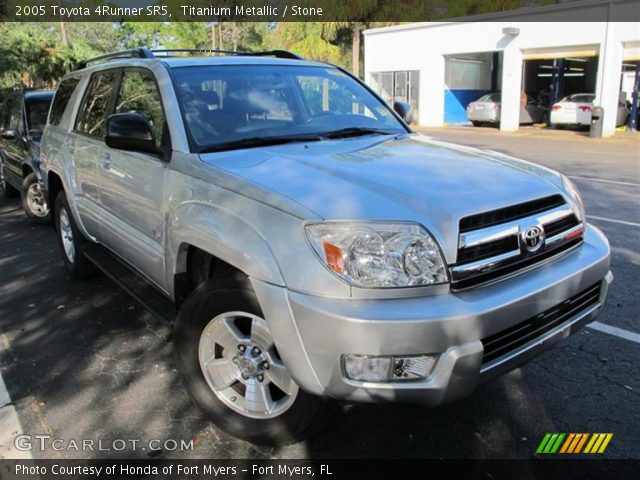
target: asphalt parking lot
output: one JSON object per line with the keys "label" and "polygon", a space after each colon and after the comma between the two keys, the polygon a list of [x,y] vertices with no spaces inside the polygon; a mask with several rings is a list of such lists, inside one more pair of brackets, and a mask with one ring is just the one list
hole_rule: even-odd
{"label": "asphalt parking lot", "polygon": [[[30,452],[36,458],[101,458],[105,457],[224,458],[531,458],[545,432],[612,432],[614,436],[605,454],[607,458],[640,458],[640,377],[638,373],[640,314],[640,146],[636,137],[598,141],[565,131],[563,135],[532,132],[506,135],[491,129],[450,128],[423,130],[430,137],[500,151],[549,166],[571,176],[581,189],[591,221],[607,233],[613,248],[612,267],[615,277],[608,304],[597,324],[618,328],[611,333],[589,327],[516,371],[481,386],[472,396],[458,403],[433,409],[402,405],[339,405],[335,416],[318,435],[302,443],[282,448],[257,447],[228,436],[205,421],[184,392],[172,358],[170,326],[150,315],[105,277],[78,284],[67,277],[51,226],[29,225],[16,200],[0,200],[0,370],[8,394],[0,404],[0,412],[10,409],[17,414],[17,423],[0,414],[0,459],[22,454],[7,439],[18,433],[51,435],[64,441],[90,439],[112,448],[115,439],[140,439],[135,451],[128,442],[124,451],[100,449],[85,451],[45,449]],[[173,442],[154,454],[144,447],[150,439],[193,441],[193,451],[173,450]]]}

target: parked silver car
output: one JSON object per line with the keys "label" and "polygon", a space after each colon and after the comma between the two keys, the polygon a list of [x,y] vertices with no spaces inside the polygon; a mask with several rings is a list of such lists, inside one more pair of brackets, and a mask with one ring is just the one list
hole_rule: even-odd
{"label": "parked silver car", "polygon": [[434,406],[468,395],[483,380],[515,368],[592,320],[602,310],[611,280],[609,244],[601,231],[587,223],[580,194],[570,180],[557,172],[510,157],[433,140],[412,133],[404,121],[409,109],[398,103],[393,110],[359,80],[338,67],[304,60],[281,51],[221,57],[181,58],[139,49],[91,62],[64,78],[53,103],[67,108],[45,127],[41,158],[47,170],[46,189],[55,208],[54,219],[65,264],[72,277],[92,276],[96,264],[156,312],[167,298],[178,308],[175,335],[176,359],[187,389],[197,404],[221,428],[251,442],[292,442],[317,428],[326,411],[326,398],[371,402],[415,402]]}
{"label": "parked silver car", "polygon": [[[474,126],[489,125],[497,125],[500,123],[501,107],[501,92],[488,93],[467,106],[467,118]],[[527,96],[525,105],[520,108],[519,124],[531,124],[544,122],[547,114],[547,109],[545,108],[532,98]]]}

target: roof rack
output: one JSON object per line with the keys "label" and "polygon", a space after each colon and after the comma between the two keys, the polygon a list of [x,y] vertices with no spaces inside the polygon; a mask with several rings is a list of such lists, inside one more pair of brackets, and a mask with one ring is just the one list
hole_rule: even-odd
{"label": "roof rack", "polygon": [[147,58],[145,59],[157,58],[157,54],[161,57],[170,57],[185,53],[190,54],[200,53],[201,54],[221,54],[233,56],[272,56],[278,58],[304,60],[301,56],[289,51],[283,50],[253,51],[236,51],[212,49],[156,49],[152,50],[145,47],[141,47],[102,55],[91,58],[78,63],[77,69],[81,69],[86,68],[89,64],[124,58]]}
{"label": "roof rack", "polygon": [[214,49],[154,49],[150,51],[154,54],[165,54],[161,56],[171,57],[175,55],[172,54],[188,53],[223,54],[233,56],[272,56],[278,58],[305,60],[300,56],[290,51],[282,50],[254,51],[237,51]]}

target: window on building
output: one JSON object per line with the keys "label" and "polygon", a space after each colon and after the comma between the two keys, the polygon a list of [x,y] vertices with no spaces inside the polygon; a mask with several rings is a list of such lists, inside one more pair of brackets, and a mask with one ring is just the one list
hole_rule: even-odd
{"label": "window on building", "polygon": [[420,72],[416,70],[411,71],[379,72],[375,72],[371,74],[371,86],[382,98],[386,103],[392,106],[395,101],[399,101],[409,103],[412,108],[414,122],[418,120],[419,90],[419,76]]}

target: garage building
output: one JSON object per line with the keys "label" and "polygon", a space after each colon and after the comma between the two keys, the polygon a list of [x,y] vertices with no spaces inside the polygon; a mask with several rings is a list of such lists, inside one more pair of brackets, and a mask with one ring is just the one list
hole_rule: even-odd
{"label": "garage building", "polygon": [[[545,111],[565,96],[577,93],[595,93],[594,105],[604,107],[603,136],[611,136],[615,130],[619,106],[636,106],[627,118],[631,121],[637,117],[638,76],[640,56],[640,25],[636,22],[612,21],[637,17],[638,0],[613,0],[608,2],[588,1],[479,16],[445,22],[418,23],[366,30],[364,34],[365,81],[388,101],[400,100],[411,104],[415,112],[414,119],[419,126],[437,126],[468,123],[466,112],[467,105],[490,92],[501,92],[500,130],[517,131],[521,122],[522,109],[526,102],[542,107]],[[560,21],[585,18],[607,19],[609,21]]]}

